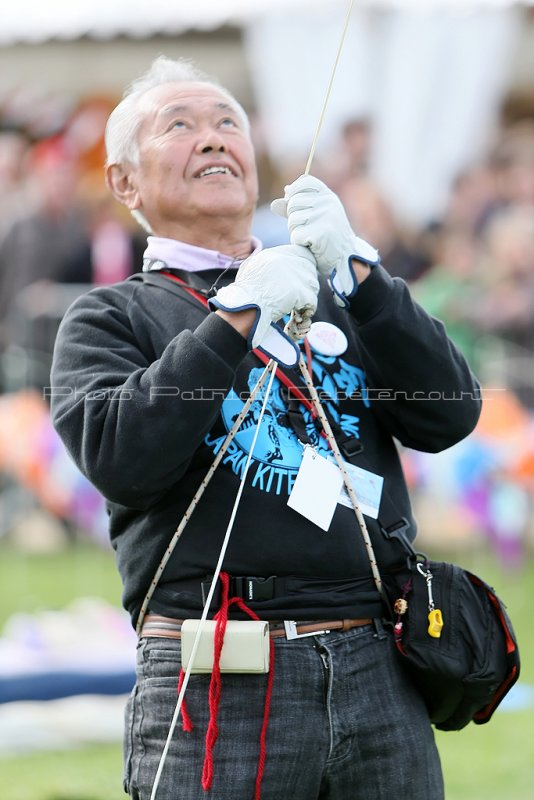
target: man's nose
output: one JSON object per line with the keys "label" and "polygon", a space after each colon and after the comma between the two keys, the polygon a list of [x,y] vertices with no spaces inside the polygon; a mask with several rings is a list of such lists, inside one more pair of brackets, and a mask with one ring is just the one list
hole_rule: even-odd
{"label": "man's nose", "polygon": [[216,130],[210,130],[205,132],[201,137],[200,135],[197,145],[197,150],[203,154],[215,151],[220,152],[226,152],[226,145],[222,136]]}

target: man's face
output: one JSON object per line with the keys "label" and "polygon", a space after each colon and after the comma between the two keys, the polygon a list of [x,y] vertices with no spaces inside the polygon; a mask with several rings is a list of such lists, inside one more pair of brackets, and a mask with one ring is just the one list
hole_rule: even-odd
{"label": "man's face", "polygon": [[139,164],[131,173],[138,193],[132,207],[143,211],[156,235],[187,239],[184,232],[214,221],[214,217],[234,221],[243,220],[250,223],[258,197],[258,182],[253,146],[233,102],[214,87],[201,82],[163,84],[148,91],[141,100],[142,121],[138,134]]}

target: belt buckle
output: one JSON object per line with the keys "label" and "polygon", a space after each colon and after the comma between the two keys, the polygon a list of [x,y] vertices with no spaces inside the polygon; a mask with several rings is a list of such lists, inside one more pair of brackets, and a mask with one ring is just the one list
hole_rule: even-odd
{"label": "belt buckle", "polygon": [[275,576],[271,576],[264,578],[248,576],[242,577],[238,576],[232,578],[233,593],[240,597],[248,602],[253,601],[265,601],[273,599],[275,595]]}
{"label": "belt buckle", "polygon": [[291,640],[324,634],[329,633],[329,630],[321,630],[298,634],[297,629],[297,625],[295,621],[289,620],[284,620],[284,626],[287,640]]}

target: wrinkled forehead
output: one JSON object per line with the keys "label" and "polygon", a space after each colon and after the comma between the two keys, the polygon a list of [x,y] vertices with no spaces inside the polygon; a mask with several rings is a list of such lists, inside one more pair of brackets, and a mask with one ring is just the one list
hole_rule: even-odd
{"label": "wrinkled forehead", "polygon": [[177,82],[159,85],[145,92],[139,100],[140,132],[151,130],[169,115],[178,109],[193,114],[199,114],[219,109],[235,114],[242,119],[244,115],[237,103],[229,94],[215,86],[202,82]]}

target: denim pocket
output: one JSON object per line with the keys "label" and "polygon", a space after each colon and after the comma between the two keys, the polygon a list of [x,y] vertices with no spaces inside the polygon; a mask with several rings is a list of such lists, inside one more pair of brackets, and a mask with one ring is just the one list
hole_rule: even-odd
{"label": "denim pocket", "polygon": [[179,640],[169,639],[147,639],[145,645],[143,656],[144,664],[143,672],[145,680],[150,681],[155,679],[159,680],[169,678],[177,679],[181,668],[181,644]]}

